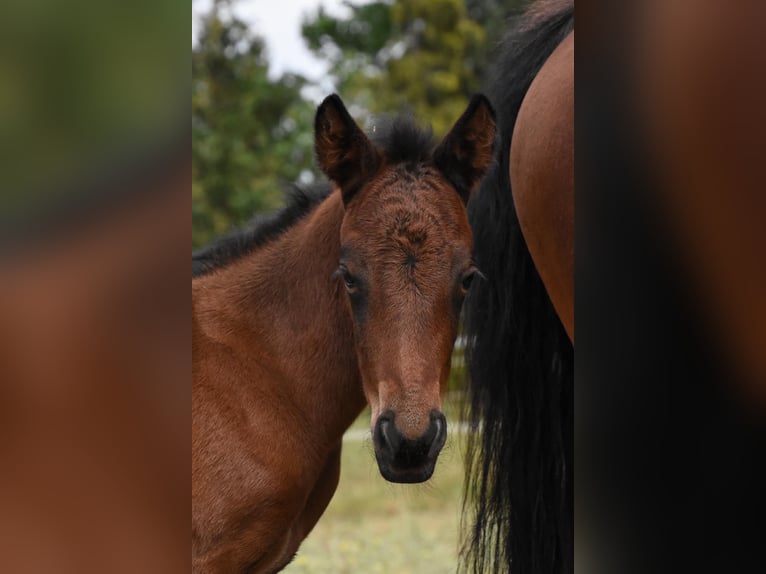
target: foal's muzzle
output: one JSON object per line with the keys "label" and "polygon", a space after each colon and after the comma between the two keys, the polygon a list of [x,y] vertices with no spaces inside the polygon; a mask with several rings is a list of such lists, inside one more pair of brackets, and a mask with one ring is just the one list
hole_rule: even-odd
{"label": "foal's muzzle", "polygon": [[427,480],[432,476],[438,455],[445,443],[447,434],[446,419],[442,413],[435,410],[430,413],[430,421],[427,430],[418,439],[410,440],[403,436],[396,426],[395,415],[392,411],[386,411],[379,416],[373,434],[373,441],[377,460],[381,474],[388,481],[399,483],[419,483]]}

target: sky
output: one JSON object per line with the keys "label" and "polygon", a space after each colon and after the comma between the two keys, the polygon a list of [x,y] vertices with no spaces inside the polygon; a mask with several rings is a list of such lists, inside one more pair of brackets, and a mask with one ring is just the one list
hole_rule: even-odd
{"label": "sky", "polygon": [[[286,72],[295,72],[320,83],[320,89],[307,91],[304,95],[319,101],[322,94],[326,94],[333,90],[332,84],[326,76],[327,66],[315,58],[306,46],[301,35],[301,22],[304,12],[314,13],[321,4],[332,15],[345,15],[348,9],[343,5],[343,0],[239,0],[234,3],[234,12],[239,18],[248,23],[256,34],[264,38],[267,48],[271,77],[277,77]],[[196,41],[199,24],[199,15],[207,12],[212,4],[212,0],[192,0],[192,45]]]}

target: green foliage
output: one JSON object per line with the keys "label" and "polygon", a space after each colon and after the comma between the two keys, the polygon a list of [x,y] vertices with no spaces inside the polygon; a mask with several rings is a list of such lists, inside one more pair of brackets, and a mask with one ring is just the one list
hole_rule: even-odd
{"label": "green foliage", "polygon": [[306,80],[294,75],[286,75],[275,80],[270,78],[262,41],[251,33],[245,23],[230,15],[228,2],[218,0],[204,19],[198,45],[192,51],[192,122],[193,140],[192,241],[195,248],[235,225],[240,225],[258,212],[276,207],[280,204],[285,183],[296,180],[312,163],[312,128],[313,108],[300,94]]}
{"label": "green foliage", "polygon": [[392,7],[392,14],[403,39],[398,41],[408,49],[404,57],[389,60],[387,64],[388,79],[381,78],[376,82],[381,89],[386,84],[390,84],[391,92],[390,103],[383,104],[395,108],[400,108],[410,102],[416,116],[429,119],[437,134],[444,134],[462,111],[471,95],[478,87],[477,79],[473,73],[473,63],[483,48],[486,37],[482,28],[468,18],[462,0],[416,0],[395,2]]}
{"label": "green foliage", "polygon": [[368,76],[381,73],[384,65],[385,49],[393,34],[393,23],[389,4],[381,1],[362,5],[355,5],[350,2],[345,3],[352,13],[345,19],[337,19],[327,14],[323,7],[319,8],[315,16],[304,20],[302,30],[308,46],[317,56],[330,64],[330,72],[334,79],[337,90],[347,102],[352,102],[368,110],[370,103],[363,101],[361,94],[369,93]]}
{"label": "green foliage", "polygon": [[[346,4],[352,13],[350,18],[343,20],[337,19],[327,14],[323,6],[319,7],[313,22],[309,21],[304,22],[303,33],[309,47],[313,50],[319,52],[330,48],[329,40],[346,50],[352,50],[358,55],[374,55],[384,48],[392,33],[392,24],[390,5],[385,2],[375,2],[361,5]],[[331,51],[322,55],[332,60],[333,55]]]}
{"label": "green foliage", "polygon": [[505,17],[521,4],[521,0],[494,0],[484,3],[474,0],[394,0],[387,2],[376,2],[360,6],[347,3],[351,13],[347,18],[333,18],[320,8],[316,14],[303,22],[303,34],[310,48],[320,57],[329,61],[336,84],[345,99],[372,113],[385,113],[408,110],[421,120],[431,123],[437,135],[443,135],[463,110],[471,95],[481,87],[487,69],[488,55],[503,33]]}

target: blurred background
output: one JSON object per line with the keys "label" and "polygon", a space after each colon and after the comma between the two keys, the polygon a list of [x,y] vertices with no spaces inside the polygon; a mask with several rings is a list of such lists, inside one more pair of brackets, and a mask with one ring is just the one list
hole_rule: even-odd
{"label": "blurred background", "polygon": [[191,175],[189,110],[190,58],[188,50],[189,3],[185,0],[103,2],[99,0],[9,0],[0,4],[0,509],[0,572],[143,573],[189,572],[188,552],[191,337],[189,325],[188,247]]}
{"label": "blurred background", "polygon": [[286,0],[278,3],[259,0],[197,0],[193,2],[192,61],[193,247],[201,246],[215,236],[247,221],[257,212],[279,207],[286,181],[312,181],[317,173],[313,164],[313,115],[319,101],[334,91],[339,93],[355,118],[363,127],[372,114],[412,111],[421,122],[430,123],[438,137],[458,118],[470,98],[484,83],[493,47],[499,42],[505,19],[525,3],[519,0]]}
{"label": "blurred background", "polygon": [[[280,0],[197,0],[193,2],[192,47],[192,248],[200,247],[218,235],[243,224],[259,212],[280,208],[288,181],[311,182],[320,177],[313,161],[313,119],[316,106],[330,93],[337,92],[363,128],[375,114],[410,112],[440,138],[459,117],[472,95],[485,84],[493,50],[504,31],[504,21],[525,3],[519,0]],[[456,571],[463,467],[460,414],[464,367],[461,341],[457,342],[445,410],[451,434],[432,480],[423,485],[392,485],[379,476],[369,436],[369,412],[364,412],[345,436],[340,483],[332,502],[286,572],[370,573],[385,572],[426,574]]]}

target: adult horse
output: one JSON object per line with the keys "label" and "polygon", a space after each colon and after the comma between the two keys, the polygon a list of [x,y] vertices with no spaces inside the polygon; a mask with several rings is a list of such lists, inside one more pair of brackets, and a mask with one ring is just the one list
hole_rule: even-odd
{"label": "adult horse", "polygon": [[477,270],[472,258],[472,238],[465,205],[493,159],[495,119],[487,98],[478,95],[435,150],[430,136],[405,119],[378,128],[374,143],[358,128],[337,96],[330,96],[317,108],[314,144],[319,165],[332,183],[313,193],[301,193],[278,218],[224,239],[194,257],[192,288],[193,377],[192,388],[192,551],[194,572],[276,572],[285,566],[323,513],[338,483],[342,435],[368,402],[376,457],[382,476],[391,482],[421,482],[429,478],[446,437],[446,423],[439,407],[446,385],[461,306]]}
{"label": "adult horse", "polygon": [[499,51],[491,97],[497,109],[499,134],[498,160],[469,206],[469,217],[474,233],[476,263],[488,277],[471,291],[465,306],[471,420],[482,425],[481,432],[470,439],[464,509],[473,520],[463,557],[465,567],[475,572],[511,571],[515,574],[572,572],[573,565],[573,507],[574,203],[573,98],[574,9],[572,1],[534,3],[509,33]]}

